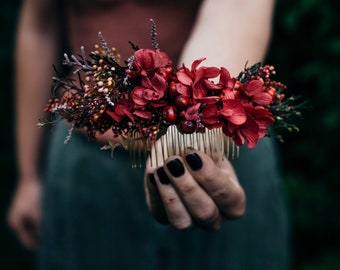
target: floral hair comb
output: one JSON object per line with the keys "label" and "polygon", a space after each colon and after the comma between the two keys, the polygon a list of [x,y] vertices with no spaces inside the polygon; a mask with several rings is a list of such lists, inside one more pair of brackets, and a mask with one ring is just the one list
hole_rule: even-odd
{"label": "floral hair comb", "polygon": [[[156,24],[151,19],[151,33],[152,49],[139,48],[131,43],[134,54],[122,64],[118,51],[109,48],[100,32],[99,34],[100,46],[96,45],[88,58],[83,47],[79,56],[65,54],[64,64],[73,68],[73,73],[78,75],[78,80],[60,74],[53,78],[53,98],[48,101],[45,111],[71,123],[71,128],[65,142],[71,138],[73,128],[86,128],[88,140],[95,139],[97,133],[104,133],[111,129],[115,137],[121,137],[118,144],[109,139],[109,144],[101,149],[113,149],[119,144],[130,151],[132,166],[142,165],[142,160],[149,158],[150,165],[156,165],[171,155],[183,154],[187,148],[191,147],[209,154],[215,160],[238,155],[238,146],[246,144],[250,148],[255,147],[259,139],[269,135],[282,139],[278,132],[282,128],[292,131],[299,129],[288,120],[301,114],[293,104],[295,97],[286,98],[285,94],[286,86],[270,78],[275,74],[275,67],[258,63],[246,68],[236,77],[232,77],[225,67],[210,67],[202,66],[205,58],[197,59],[188,67],[184,64],[176,70],[172,65],[173,63],[166,53],[161,51],[156,40]],[[54,121],[40,121],[40,126]]]}

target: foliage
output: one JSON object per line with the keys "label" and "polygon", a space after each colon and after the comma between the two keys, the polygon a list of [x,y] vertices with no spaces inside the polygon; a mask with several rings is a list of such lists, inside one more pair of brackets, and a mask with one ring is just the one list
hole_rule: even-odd
{"label": "foliage", "polygon": [[292,218],[294,253],[294,265],[296,269],[340,269],[340,259],[334,255],[340,253],[340,245],[336,239],[340,239],[340,224],[338,191],[340,187],[340,175],[338,163],[339,159],[336,149],[339,149],[340,119],[340,93],[338,89],[340,82],[340,38],[339,34],[340,24],[338,13],[340,3],[336,1],[308,0],[277,0],[273,39],[267,61],[276,66],[281,80],[285,81],[289,91],[302,96],[309,101],[310,109],[304,115],[300,133],[287,136],[285,144],[281,145],[284,180],[287,190]]}

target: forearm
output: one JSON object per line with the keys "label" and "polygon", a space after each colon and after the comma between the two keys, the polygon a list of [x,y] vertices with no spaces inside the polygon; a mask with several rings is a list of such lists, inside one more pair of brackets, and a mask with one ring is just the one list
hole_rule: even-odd
{"label": "forearm", "polygon": [[194,60],[203,57],[208,59],[201,64],[208,66],[223,66],[227,68],[233,76],[237,75],[244,67],[248,62],[248,66],[264,59],[270,40],[274,0],[205,0],[202,6],[193,31],[186,45],[182,55],[180,64],[184,62],[187,66]]}
{"label": "forearm", "polygon": [[[23,5],[17,33],[15,61],[15,67],[16,79],[15,83],[16,93],[16,128],[17,156],[19,175],[20,179],[37,179],[38,175],[39,157],[44,133],[44,129],[38,129],[37,124],[43,113],[44,108],[50,93],[49,89],[53,72],[52,64],[56,62],[59,42],[57,31],[57,23],[49,13],[51,11],[45,6],[41,6],[39,1],[25,1]],[[47,18],[49,14],[51,18]]]}

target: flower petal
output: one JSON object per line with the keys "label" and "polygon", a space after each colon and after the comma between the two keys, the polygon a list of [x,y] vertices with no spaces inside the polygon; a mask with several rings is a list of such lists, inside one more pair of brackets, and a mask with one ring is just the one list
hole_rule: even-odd
{"label": "flower petal", "polygon": [[179,82],[187,86],[190,86],[193,81],[191,77],[184,71],[186,70],[181,69],[175,73],[177,74],[176,75]]}
{"label": "flower petal", "polygon": [[258,135],[259,128],[255,120],[252,118],[248,116],[247,121],[243,126],[242,125],[241,131],[245,138],[248,142],[247,146],[249,147],[247,148],[254,148],[256,145],[259,139],[259,133]]}
{"label": "flower petal", "polygon": [[231,78],[229,71],[226,68],[222,67],[221,66],[220,73],[220,79],[219,83],[225,86],[227,86],[228,82]]}
{"label": "flower petal", "polygon": [[239,100],[231,99],[227,99],[223,101],[223,107],[219,112],[219,114],[223,115],[227,120],[236,125],[241,125],[245,123],[247,119],[246,113],[242,105]]}
{"label": "flower petal", "polygon": [[148,111],[145,111],[137,110],[133,112],[133,114],[139,117],[150,120],[152,117],[152,113]]}
{"label": "flower petal", "polygon": [[264,106],[269,106],[273,99],[271,95],[267,93],[261,92],[263,93],[254,94],[252,98],[253,102],[257,103],[258,104]]}
{"label": "flower petal", "polygon": [[112,119],[118,123],[120,123],[120,122],[124,117],[123,115],[119,115],[116,113],[112,111],[108,110],[106,110],[106,112]]}
{"label": "flower petal", "polygon": [[144,89],[143,94],[143,98],[148,101],[157,100],[158,100],[164,96],[164,92],[160,91],[157,91],[153,89]]}
{"label": "flower petal", "polygon": [[154,74],[154,75],[151,80],[152,86],[156,91],[163,92],[163,96],[166,89],[167,89],[167,85],[166,81],[162,76],[158,74]]}
{"label": "flower petal", "polygon": [[198,69],[195,75],[194,85],[196,84],[203,79],[212,78],[216,78],[220,73],[220,72],[219,68],[213,67],[202,67]]}
{"label": "flower petal", "polygon": [[156,52],[152,55],[153,57],[154,68],[159,68],[167,66],[171,66],[172,64],[172,62],[169,58],[168,54],[164,53],[166,52],[161,52],[160,50],[156,50]]}
{"label": "flower petal", "polygon": [[142,86],[138,86],[134,88],[131,93],[130,96],[134,103],[141,106],[143,106],[148,103],[147,102],[143,97],[145,88],[141,87]]}
{"label": "flower petal", "polygon": [[198,111],[201,105],[202,104],[198,103],[192,106],[188,107],[185,113],[184,118],[187,120],[195,121],[199,119],[199,115]]}
{"label": "flower petal", "polygon": [[205,58],[201,58],[196,60],[192,63],[191,68],[191,72],[195,72],[197,68],[197,66],[203,61],[207,59]]}
{"label": "flower petal", "polygon": [[263,87],[263,81],[261,80],[252,80],[245,84],[244,90],[245,88],[245,93],[249,96],[253,96],[253,95],[261,92]]}
{"label": "flower petal", "polygon": [[153,60],[153,56],[155,53],[153,50],[149,49],[139,49],[134,53],[135,61],[142,69],[147,69],[145,70],[152,69],[153,69],[154,65]]}
{"label": "flower petal", "polygon": [[181,83],[177,83],[176,85],[176,89],[179,94],[183,95],[188,97],[191,96],[191,87],[188,86]]}

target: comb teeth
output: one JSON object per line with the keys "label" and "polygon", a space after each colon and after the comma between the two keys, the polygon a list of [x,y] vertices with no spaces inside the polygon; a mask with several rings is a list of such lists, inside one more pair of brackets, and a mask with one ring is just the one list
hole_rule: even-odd
{"label": "comb teeth", "polygon": [[192,148],[207,154],[216,162],[224,160],[225,158],[229,158],[233,159],[239,155],[239,147],[235,145],[234,141],[231,138],[224,135],[221,128],[213,129],[210,130],[206,129],[204,133],[183,134],[179,133],[176,126],[170,126],[168,129],[166,134],[162,136],[156,141],[149,139],[142,141],[138,134],[129,137],[126,142],[126,148],[129,150],[132,168],[142,167],[147,160],[149,166],[154,167],[154,166],[158,167],[164,164],[164,162],[169,156],[176,155],[185,155],[188,149]]}

